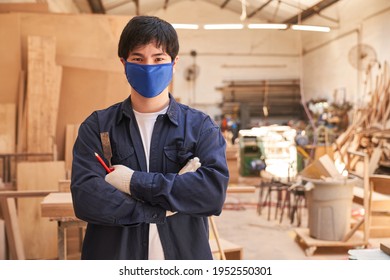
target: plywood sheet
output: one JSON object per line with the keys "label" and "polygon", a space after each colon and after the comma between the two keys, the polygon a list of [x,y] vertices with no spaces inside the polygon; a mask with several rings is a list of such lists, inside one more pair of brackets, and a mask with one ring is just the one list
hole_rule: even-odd
{"label": "plywood sheet", "polygon": [[56,64],[63,66],[62,84],[56,134],[56,141],[59,159],[65,159],[65,139],[66,125],[80,123],[95,110],[104,108],[110,105],[123,100],[129,95],[129,87],[124,72],[123,66],[117,56],[117,46],[120,35],[130,16],[89,15],[41,14],[20,14],[21,23],[22,59],[23,65],[27,65],[27,39],[29,35],[42,36],[56,36]]}
{"label": "plywood sheet", "polygon": [[121,101],[128,97],[130,89],[125,76],[123,73],[106,72],[102,71],[63,67],[63,72],[60,103],[58,115],[57,130],[57,142],[58,152],[60,156],[65,154],[66,125],[80,123],[94,111],[98,109],[102,109],[108,106]]}
{"label": "plywood sheet", "polygon": [[16,105],[17,100],[19,76],[21,69],[21,49],[20,26],[20,16],[16,14],[0,14],[0,36],[1,40],[0,47],[0,103],[15,103]]}
{"label": "plywood sheet", "polygon": [[[25,254],[27,259],[53,259],[57,258],[57,224],[51,221],[47,218],[42,218],[41,213],[41,204],[42,198],[24,198],[18,200],[18,215],[22,238],[25,249]],[[17,165],[17,190],[58,190],[58,181],[65,179],[65,161],[52,161],[50,162],[22,162]]]}
{"label": "plywood sheet", "polygon": [[62,68],[55,64],[56,46],[56,41],[55,37],[28,36],[28,68],[27,75],[28,75],[27,88],[27,152],[34,153],[48,153],[55,152],[53,149],[55,143],[56,135],[57,116],[59,103]]}
{"label": "plywood sheet", "polygon": [[0,104],[0,153],[15,153],[15,141],[16,127],[16,104]]}
{"label": "plywood sheet", "polygon": [[48,3],[41,2],[43,3],[0,3],[0,13],[17,12],[37,12],[35,13],[49,12]]}
{"label": "plywood sheet", "polygon": [[5,229],[4,220],[0,219],[0,260],[5,260],[6,258],[6,244],[5,233]]}

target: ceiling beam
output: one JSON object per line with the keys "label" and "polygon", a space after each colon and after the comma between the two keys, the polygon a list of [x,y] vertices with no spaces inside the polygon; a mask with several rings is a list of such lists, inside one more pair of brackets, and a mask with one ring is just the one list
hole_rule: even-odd
{"label": "ceiling beam", "polygon": [[253,17],[255,14],[259,12],[271,3],[274,0],[268,0],[268,1],[254,11],[247,16],[249,18]]}
{"label": "ceiling beam", "polygon": [[323,10],[338,2],[340,0],[323,0],[309,8],[294,16],[289,19],[288,19],[283,23],[290,24],[296,24],[314,15],[318,14]]}
{"label": "ceiling beam", "polygon": [[105,14],[106,12],[101,0],[88,0],[88,3],[93,13],[101,14]]}

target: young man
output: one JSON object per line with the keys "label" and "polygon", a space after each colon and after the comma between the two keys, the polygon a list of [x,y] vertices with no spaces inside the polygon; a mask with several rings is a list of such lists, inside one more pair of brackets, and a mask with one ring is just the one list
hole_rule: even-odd
{"label": "young man", "polygon": [[[131,93],[127,99],[104,110],[94,112],[82,123],[74,148],[71,186],[74,208],[77,217],[88,222],[82,250],[82,259],[213,259],[209,245],[208,216],[220,214],[224,203],[229,175],[225,155],[225,141],[218,126],[205,114],[175,101],[168,91],[168,87],[178,60],[179,45],[177,35],[172,25],[156,17],[146,16],[137,16],[130,20],[123,31],[119,42],[118,53],[130,85]],[[95,157],[95,152],[103,156],[103,150],[99,135],[103,132],[108,132],[112,150],[112,160],[114,171],[108,174]]]}

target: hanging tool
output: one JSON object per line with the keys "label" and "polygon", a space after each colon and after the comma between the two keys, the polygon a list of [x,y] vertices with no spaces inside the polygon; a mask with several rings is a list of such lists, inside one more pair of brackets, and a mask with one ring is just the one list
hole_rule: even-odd
{"label": "hanging tool", "polygon": [[111,162],[112,154],[111,146],[110,142],[109,133],[107,132],[101,132],[100,135],[103,151],[103,155],[104,157],[108,162],[108,167],[111,168],[112,166]]}

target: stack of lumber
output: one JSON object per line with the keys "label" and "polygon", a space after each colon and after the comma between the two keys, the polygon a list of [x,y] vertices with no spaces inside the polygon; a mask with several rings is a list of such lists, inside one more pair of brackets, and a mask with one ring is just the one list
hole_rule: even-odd
{"label": "stack of lumber", "polygon": [[334,155],[334,160],[339,160],[349,166],[349,170],[354,170],[361,171],[360,161],[358,156],[348,157],[348,151],[361,152],[367,154],[370,160],[369,173],[373,174],[378,167],[380,163],[387,163],[390,167],[390,81],[388,71],[388,65],[386,61],[377,71],[376,76],[375,83],[373,83],[371,68],[366,73],[367,77],[365,81],[365,95],[366,99],[362,106],[355,109],[352,122],[344,133],[339,136],[333,145]]}

